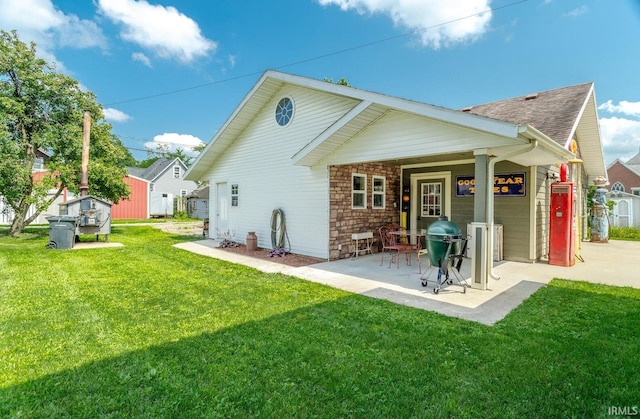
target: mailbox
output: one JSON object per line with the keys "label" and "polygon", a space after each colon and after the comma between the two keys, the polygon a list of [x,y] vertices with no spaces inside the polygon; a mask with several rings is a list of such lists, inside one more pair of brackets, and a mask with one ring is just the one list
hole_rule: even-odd
{"label": "mailbox", "polygon": [[549,234],[549,248],[548,263],[552,265],[567,266],[573,266],[575,263],[575,247],[576,225],[575,221],[576,191],[576,184],[573,182],[558,182],[551,184]]}

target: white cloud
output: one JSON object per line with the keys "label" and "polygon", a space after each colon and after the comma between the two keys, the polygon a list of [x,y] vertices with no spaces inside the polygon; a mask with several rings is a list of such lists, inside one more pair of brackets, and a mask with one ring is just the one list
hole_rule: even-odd
{"label": "white cloud", "polygon": [[462,2],[445,0],[317,0],[320,5],[338,5],[343,11],[355,10],[359,13],[381,14],[388,15],[393,21],[395,25],[416,31],[424,45],[437,49],[459,43],[472,42],[480,38],[488,29],[492,15],[490,11],[490,0],[469,0]]}
{"label": "white cloud", "polygon": [[203,36],[197,23],[171,6],[150,5],[146,0],[137,1],[131,0],[98,0],[98,8],[101,13],[114,22],[122,25],[121,37],[142,47],[153,52],[161,58],[176,58],[180,61],[187,63],[192,61],[198,57],[203,57],[216,50],[217,44]]}
{"label": "white cloud", "polygon": [[[49,62],[56,63],[54,50],[63,47],[84,48],[95,47],[106,48],[106,39],[98,26],[92,21],[80,19],[75,15],[67,14],[55,8],[51,0],[0,0],[0,28],[6,30],[16,30],[22,42],[36,42],[38,54]],[[63,67],[62,63],[57,63],[58,67]]]}
{"label": "white cloud", "polygon": [[588,13],[589,9],[587,6],[583,5],[583,6],[578,7],[565,14],[564,16],[573,18],[578,17],[587,13]]}
{"label": "white cloud", "polygon": [[624,118],[613,117],[609,118],[600,118],[599,120],[602,142],[607,165],[618,158],[625,161],[637,154],[640,146],[640,121]]}
{"label": "white cloud", "polygon": [[598,110],[603,110],[609,113],[620,113],[631,116],[640,116],[640,102],[636,102],[620,101],[616,106],[611,99],[607,101],[598,107]]}
{"label": "white cloud", "polygon": [[198,154],[193,151],[194,147],[204,144],[202,140],[197,137],[187,134],[169,133],[165,133],[160,135],[154,136],[153,142],[144,143],[146,148],[156,151],[176,151],[177,149],[181,149],[189,156],[194,156]]}
{"label": "white cloud", "polygon": [[130,120],[131,116],[119,110],[112,108],[105,108],[104,110],[103,108],[103,113],[106,120],[114,122],[126,122]]}
{"label": "white cloud", "polygon": [[143,53],[138,52],[132,54],[132,58],[134,61],[138,61],[150,68],[152,68],[152,65],[150,59]]}
{"label": "white cloud", "polygon": [[236,56],[229,54],[227,57],[228,63],[230,64],[231,68],[234,68],[236,63]]}

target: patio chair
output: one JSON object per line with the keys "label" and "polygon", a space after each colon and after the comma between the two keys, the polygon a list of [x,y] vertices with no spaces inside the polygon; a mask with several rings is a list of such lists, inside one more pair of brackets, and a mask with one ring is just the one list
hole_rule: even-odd
{"label": "patio chair", "polygon": [[381,247],[381,266],[384,262],[384,255],[385,251],[389,252],[390,256],[389,268],[396,257],[397,266],[399,269],[399,257],[401,253],[405,253],[408,265],[410,265],[411,255],[415,248],[411,243],[403,243],[402,240],[398,240],[393,236],[388,233],[392,231],[396,231],[404,229],[402,226],[391,224],[380,226],[379,232]]}

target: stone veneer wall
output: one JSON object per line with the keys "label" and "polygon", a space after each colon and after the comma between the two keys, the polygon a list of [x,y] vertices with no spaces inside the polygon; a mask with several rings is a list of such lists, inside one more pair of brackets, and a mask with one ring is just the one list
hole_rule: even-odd
{"label": "stone veneer wall", "polygon": [[[349,257],[353,251],[351,237],[352,233],[371,231],[374,235],[373,251],[377,250],[379,240],[378,229],[383,224],[400,222],[400,187],[401,171],[399,167],[387,165],[382,163],[368,163],[330,167],[330,252],[329,256],[331,260]],[[352,209],[352,177],[355,173],[367,176],[367,186],[366,209]],[[386,181],[385,209],[372,209],[372,202],[373,176],[384,176]]]}

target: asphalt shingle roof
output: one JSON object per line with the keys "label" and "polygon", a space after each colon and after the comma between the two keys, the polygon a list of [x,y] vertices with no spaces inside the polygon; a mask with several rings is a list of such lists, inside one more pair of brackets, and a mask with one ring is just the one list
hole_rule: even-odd
{"label": "asphalt shingle roof", "polygon": [[640,152],[626,162],[626,165],[633,166],[638,166],[638,169],[640,169]]}
{"label": "asphalt shingle roof", "polygon": [[161,158],[157,160],[147,168],[143,168],[129,167],[127,169],[129,174],[147,180],[152,181],[159,175],[165,171],[167,167],[173,163],[175,159]]}
{"label": "asphalt shingle roof", "polygon": [[587,99],[593,84],[592,82],[581,84],[513,98],[470,107],[462,110],[470,113],[521,125],[530,125],[540,131],[559,144],[563,146],[567,143],[573,127]]}

